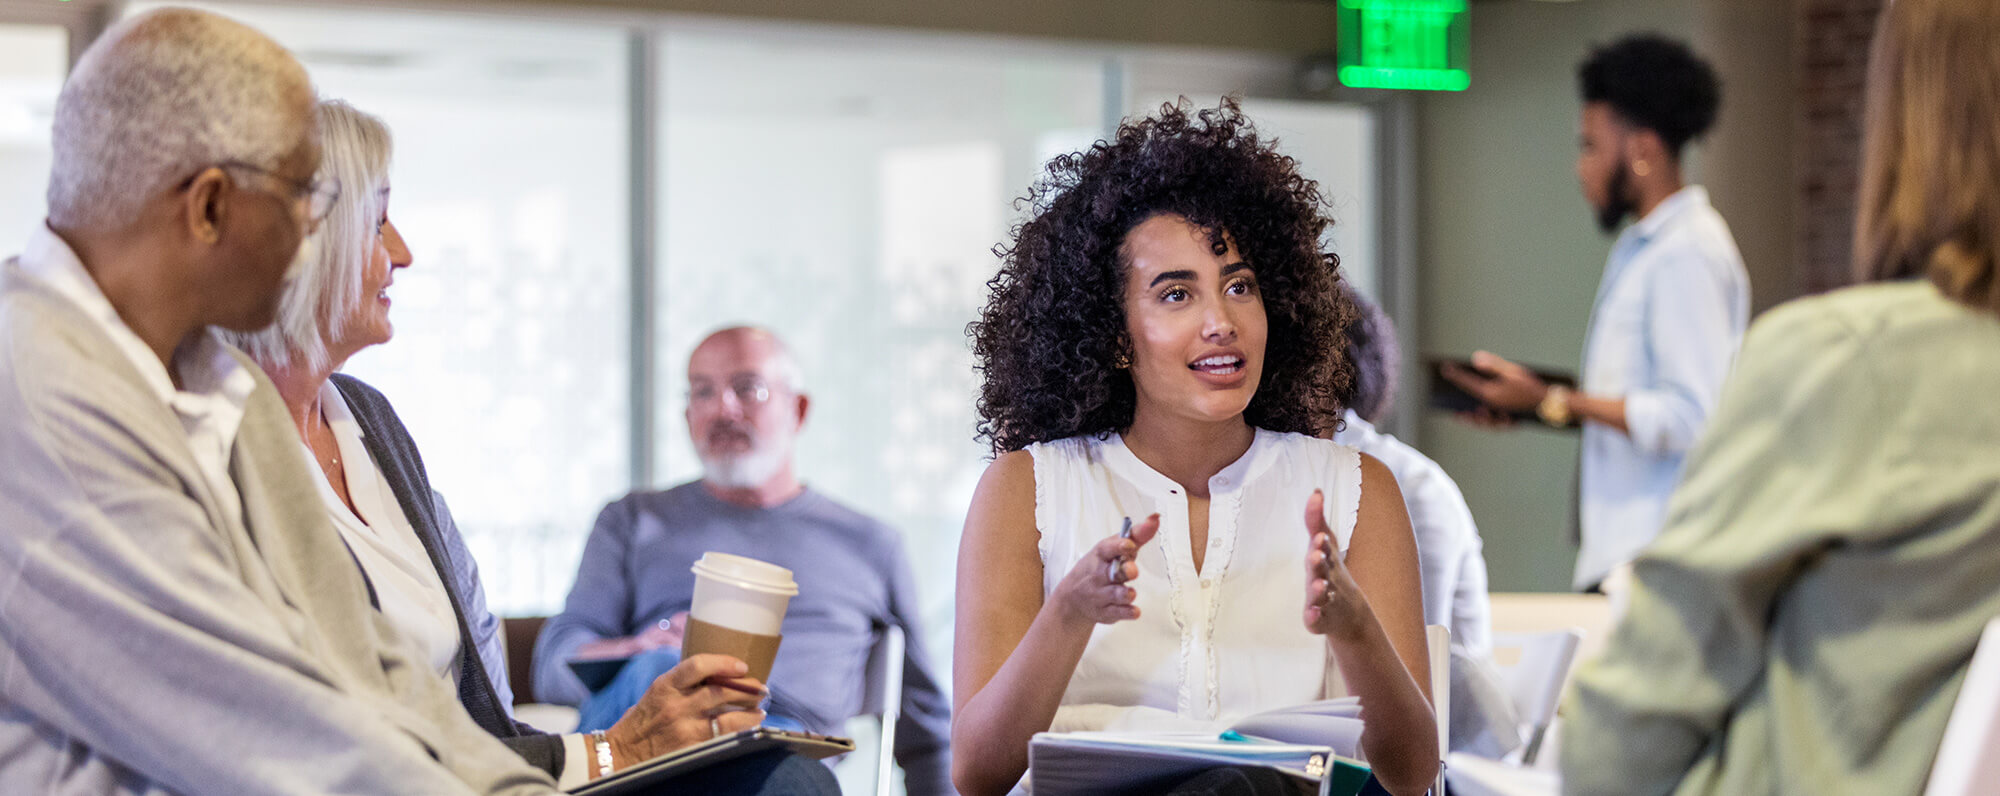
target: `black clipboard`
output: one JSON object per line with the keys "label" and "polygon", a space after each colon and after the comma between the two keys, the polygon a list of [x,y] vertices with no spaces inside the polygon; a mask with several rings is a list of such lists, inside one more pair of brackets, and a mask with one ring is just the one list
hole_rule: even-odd
{"label": "black clipboard", "polygon": [[576,796],[632,796],[649,793],[669,779],[747,755],[772,749],[786,749],[812,759],[821,759],[854,751],[855,745],[851,739],[808,733],[758,727],[722,736],[657,757],[569,791]]}
{"label": "black clipboard", "polygon": [[[1427,360],[1429,406],[1434,409],[1459,413],[1475,411],[1484,405],[1444,376],[1445,364],[1454,364],[1476,373],[1469,359],[1444,358],[1434,357]],[[1579,382],[1572,373],[1530,366],[1530,370],[1539,378],[1550,385],[1558,385],[1574,390]],[[1507,413],[1517,421],[1528,422],[1540,422],[1533,408]]]}
{"label": "black clipboard", "polygon": [[573,659],[566,662],[567,666],[579,679],[588,690],[593,693],[602,689],[616,677],[630,661],[631,657],[615,657],[617,658]]}

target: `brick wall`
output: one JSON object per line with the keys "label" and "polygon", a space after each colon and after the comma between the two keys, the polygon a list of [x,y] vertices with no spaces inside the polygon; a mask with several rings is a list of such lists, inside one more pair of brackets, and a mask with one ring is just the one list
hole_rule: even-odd
{"label": "brick wall", "polygon": [[1798,159],[1799,290],[1810,294],[1849,283],[1851,268],[1852,229],[1858,185],[1864,86],[1869,45],[1877,17],[1886,0],[1796,0],[1799,96],[1800,136]]}

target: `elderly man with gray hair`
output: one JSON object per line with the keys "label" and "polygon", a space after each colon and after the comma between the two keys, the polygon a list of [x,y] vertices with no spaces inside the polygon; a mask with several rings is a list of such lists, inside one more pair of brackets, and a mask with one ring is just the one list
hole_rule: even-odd
{"label": "elderly man with gray hair", "polygon": [[0,606],[0,794],[556,794],[555,783],[473,722],[449,680],[434,673],[376,607],[377,596],[319,502],[285,406],[269,378],[211,327],[248,333],[272,323],[300,247],[342,192],[332,180],[314,178],[321,165],[311,83],[297,60],[258,32],[211,13],[166,8],[112,28],[84,54],[57,100],[48,221],[0,271]]}

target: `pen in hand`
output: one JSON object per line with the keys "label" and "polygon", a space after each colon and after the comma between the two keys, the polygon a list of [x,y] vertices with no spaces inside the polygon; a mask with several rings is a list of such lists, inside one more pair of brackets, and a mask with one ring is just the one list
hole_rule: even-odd
{"label": "pen in hand", "polygon": [[[1113,583],[1124,583],[1123,570],[1125,559],[1121,557],[1110,564],[1108,575],[1109,581]],[[1119,536],[1124,539],[1131,539],[1133,523],[1131,517],[1127,516],[1123,518],[1121,530]]]}

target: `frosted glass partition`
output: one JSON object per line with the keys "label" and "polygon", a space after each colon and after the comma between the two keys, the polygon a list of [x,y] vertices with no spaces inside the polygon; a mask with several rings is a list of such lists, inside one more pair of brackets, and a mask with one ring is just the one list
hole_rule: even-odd
{"label": "frosted glass partition", "polygon": [[483,571],[492,609],[506,615],[559,610],[587,532],[600,506],[630,488],[627,36],[622,28],[523,20],[371,10],[210,5],[268,33],[299,55],[323,96],[343,99],[386,120],[395,137],[391,215],[409,242],[416,262],[389,288],[396,339],[355,356],[346,370],[380,388],[394,404],[423,451],[431,482],[444,494]]}
{"label": "frosted glass partition", "polygon": [[684,418],[686,355],[708,330],[737,321],[768,325],[794,345],[814,404],[800,443],[800,469],[810,485],[896,526],[906,538],[934,651],[948,652],[956,543],[973,486],[985,466],[985,450],[973,441],[976,380],[965,330],[977,313],[998,262],[991,251],[1020,217],[1012,204],[1052,155],[1085,147],[1103,134],[1103,68],[1101,59],[877,38],[750,35],[670,32],[663,40],[661,114],[662,136],[659,289],[658,471],[663,485],[699,477]]}
{"label": "frosted glass partition", "polygon": [[46,190],[51,162],[51,127],[55,100],[68,69],[68,33],[64,27],[49,25],[0,24],[0,251],[17,252],[28,235],[44,219]]}

